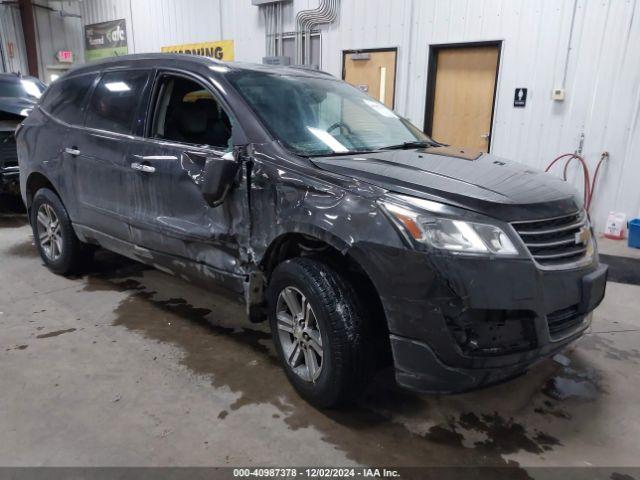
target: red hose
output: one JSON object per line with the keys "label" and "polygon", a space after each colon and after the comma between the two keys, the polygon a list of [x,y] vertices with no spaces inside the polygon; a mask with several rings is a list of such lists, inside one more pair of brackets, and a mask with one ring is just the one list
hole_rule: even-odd
{"label": "red hose", "polygon": [[586,162],[583,157],[575,153],[569,153],[563,154],[557,157],[549,164],[545,170],[547,173],[553,166],[553,165],[562,159],[567,158],[567,159],[563,168],[563,178],[566,182],[567,178],[568,168],[571,162],[576,159],[580,161],[583,173],[584,205],[587,213],[590,211],[597,178],[602,164],[609,156],[608,152],[604,152],[601,156],[600,161],[598,162],[594,176],[592,180],[590,178],[590,173]]}
{"label": "red hose", "polygon": [[583,201],[587,212],[591,201],[591,184],[589,170],[584,158],[575,153],[568,153],[556,157],[545,170],[547,173],[555,163],[564,158],[568,158],[563,169],[563,179],[567,181],[567,173],[569,164],[575,159],[578,159],[582,165],[584,182],[583,186],[584,190]]}
{"label": "red hose", "polygon": [[603,152],[599,161],[596,168],[592,181],[590,192],[589,204],[587,207],[587,212],[590,209],[594,194],[596,183],[601,166],[603,164],[604,160],[609,158],[609,152]]}

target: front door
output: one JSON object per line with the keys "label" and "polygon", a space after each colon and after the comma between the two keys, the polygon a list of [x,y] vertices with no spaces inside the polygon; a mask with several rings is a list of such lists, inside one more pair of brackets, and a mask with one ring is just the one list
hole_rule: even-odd
{"label": "front door", "polygon": [[394,108],[395,83],[396,71],[396,61],[397,53],[396,49],[384,49],[380,50],[346,51],[343,54],[343,79],[392,109]]}
{"label": "front door", "polygon": [[129,143],[134,129],[141,98],[145,96],[150,73],[148,70],[109,71],[103,75],[93,92],[86,107],[84,127],[72,127],[66,140],[65,154],[73,168],[74,172],[72,176],[78,208],[77,223],[125,241],[129,240],[128,218],[129,214],[129,205],[125,194],[129,169],[126,163]]}
{"label": "front door", "polygon": [[495,93],[499,59],[499,44],[474,46],[454,46],[432,47],[431,54],[429,85],[425,131],[438,142],[488,152],[490,145]]}
{"label": "front door", "polygon": [[131,219],[131,231],[136,248],[168,255],[178,263],[187,260],[215,272],[241,275],[241,246],[248,238],[246,188],[240,183],[230,191],[225,202],[217,206],[210,205],[202,195],[199,184],[206,161],[225,161],[222,157],[232,155],[232,124],[229,115],[208,87],[200,81],[184,75],[160,72],[157,79],[145,139],[134,139],[127,161],[128,167],[134,174],[130,185],[132,214]]}

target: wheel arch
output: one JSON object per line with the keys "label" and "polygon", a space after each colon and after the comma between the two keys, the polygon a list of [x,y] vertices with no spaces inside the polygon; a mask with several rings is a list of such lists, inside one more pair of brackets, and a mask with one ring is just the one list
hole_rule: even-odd
{"label": "wheel arch", "polygon": [[264,274],[267,284],[273,271],[280,263],[293,258],[303,257],[314,258],[327,264],[347,279],[362,302],[370,317],[376,343],[382,353],[379,357],[381,366],[391,363],[391,355],[388,326],[382,300],[377,288],[366,268],[353,252],[349,244],[327,232],[321,235],[292,231],[280,235],[273,240],[266,250],[260,262],[260,267]]}
{"label": "wheel arch", "polygon": [[60,194],[49,179],[49,178],[40,172],[36,171],[31,173],[27,179],[26,184],[25,199],[26,197],[26,206],[29,214],[36,192],[42,188],[47,188],[51,190],[60,198]]}

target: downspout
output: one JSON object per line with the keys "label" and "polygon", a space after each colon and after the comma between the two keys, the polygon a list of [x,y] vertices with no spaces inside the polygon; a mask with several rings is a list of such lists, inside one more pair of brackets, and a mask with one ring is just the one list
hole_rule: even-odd
{"label": "downspout", "polygon": [[133,13],[132,2],[134,0],[130,0],[129,3],[129,7],[130,23],[129,28],[131,32],[132,42],[132,52],[129,53],[137,53],[136,48],[135,34],[134,23]]}
{"label": "downspout", "polygon": [[570,53],[572,49],[572,45],[575,23],[576,15],[578,0],[574,0],[571,22],[570,27],[564,67],[562,83],[561,88],[564,89],[566,88],[566,83],[569,65]]}

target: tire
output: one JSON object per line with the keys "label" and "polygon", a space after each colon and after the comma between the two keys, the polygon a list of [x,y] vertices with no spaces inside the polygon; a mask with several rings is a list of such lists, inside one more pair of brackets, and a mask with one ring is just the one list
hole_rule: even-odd
{"label": "tire", "polygon": [[[51,189],[43,188],[36,192],[31,209],[31,224],[36,245],[43,261],[48,268],[53,272],[60,275],[67,275],[75,273],[87,258],[87,252],[75,234],[67,212],[59,197]],[[49,226],[44,225],[49,220]]]}
{"label": "tire", "polygon": [[[364,319],[363,310],[353,288],[340,274],[324,263],[306,258],[288,260],[277,266],[272,275],[267,292],[268,311],[272,335],[281,362],[289,380],[300,395],[310,403],[321,408],[333,408],[353,402],[363,391],[370,377],[371,365]],[[299,318],[294,310],[303,311],[304,319]],[[294,319],[301,320],[296,329]],[[322,344],[314,343],[319,336]],[[300,307],[306,303],[310,309]],[[322,356],[318,355],[318,346],[322,352]],[[291,304],[295,304],[295,308],[290,308]],[[303,338],[307,331],[307,339]]]}

